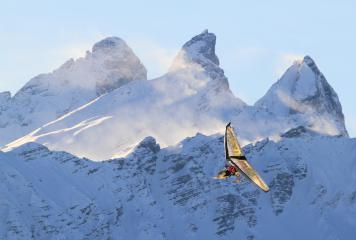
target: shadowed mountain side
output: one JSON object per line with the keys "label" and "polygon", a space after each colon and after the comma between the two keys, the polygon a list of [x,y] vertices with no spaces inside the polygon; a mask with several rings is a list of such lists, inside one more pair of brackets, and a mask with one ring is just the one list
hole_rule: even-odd
{"label": "shadowed mountain side", "polygon": [[283,138],[279,143],[266,140],[244,147],[244,153],[270,186],[270,193],[264,193],[248,181],[243,180],[241,184],[236,184],[231,181],[218,181],[211,178],[224,164],[223,137],[219,135],[209,136],[199,134],[194,137],[186,139],[174,147],[161,148],[152,137],[146,138],[135,147],[128,157],[100,162],[78,158],[68,153],[50,151],[45,147],[36,143],[28,143],[7,153],[0,153],[0,211],[3,219],[0,223],[0,239],[56,239],[60,238],[77,239],[89,238],[93,239],[130,238],[134,235],[136,239],[218,239],[257,239],[261,238],[274,239],[325,239],[329,237],[341,239],[349,239],[355,235],[356,189],[351,183],[356,180],[352,170],[355,166],[356,146],[355,139],[316,136]]}

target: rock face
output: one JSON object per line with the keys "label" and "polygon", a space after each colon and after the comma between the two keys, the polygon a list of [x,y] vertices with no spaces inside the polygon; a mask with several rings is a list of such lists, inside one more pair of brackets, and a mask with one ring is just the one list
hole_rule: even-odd
{"label": "rock face", "polygon": [[[104,71],[105,77],[98,79],[95,83],[95,89],[98,96],[116,89],[121,86],[131,81],[136,80],[143,80],[147,79],[147,72],[145,68],[140,61],[133,52],[122,39],[115,37],[109,37],[99,42],[94,45],[92,51],[92,55],[93,59],[105,59],[102,66],[106,69]],[[111,58],[107,58],[107,56],[112,56]]]}
{"label": "rock face", "polygon": [[[60,117],[103,94],[118,88],[123,85],[134,80],[146,80],[146,69],[125,42],[119,38],[115,37],[109,37],[95,44],[91,53],[88,51],[85,57],[75,60],[71,59],[64,64],[59,69],[47,74],[42,74],[32,79],[22,88],[17,92],[13,98],[9,99],[9,94],[3,93],[0,98],[0,144],[4,144],[28,133],[36,128]],[[2,95],[7,99],[7,104],[3,104]]]}
{"label": "rock face", "polygon": [[315,63],[309,56],[305,56],[303,61],[294,63],[286,72],[254,106],[262,108],[280,117],[288,117],[290,120],[299,122],[303,125],[308,127],[316,131],[326,133],[330,135],[339,135],[348,136],[345,126],[343,111],[337,95],[331,86],[329,85],[324,76],[319,70]]}
{"label": "rock face", "polygon": [[125,158],[99,162],[79,158],[64,152],[53,152],[41,145],[34,143],[28,143],[10,152],[0,154],[0,211],[3,221],[0,222],[0,239],[127,239],[133,236],[137,239],[285,239],[326,239],[330,236],[334,239],[351,239],[355,235],[356,189],[351,183],[356,180],[352,170],[355,166],[356,146],[355,139],[328,137],[323,136],[293,137],[284,138],[278,143],[266,140],[244,147],[245,153],[253,165],[270,186],[270,192],[265,194],[245,179],[239,184],[211,179],[224,164],[223,139],[220,135],[208,137],[200,134],[194,137],[186,139],[175,147],[161,148],[152,137],[147,137]]}
{"label": "rock face", "polygon": [[190,41],[183,45],[182,49],[186,54],[189,60],[198,62],[202,65],[208,65],[210,61],[212,64],[219,65],[219,60],[215,53],[216,37],[214,34],[208,32],[208,30],[205,30],[200,34],[192,38]]}
{"label": "rock face", "polygon": [[209,31],[207,29],[200,34],[192,38],[191,40],[184,44],[182,48],[175,58],[169,70],[171,72],[175,73],[181,70],[186,71],[201,71],[202,68],[205,74],[212,80],[211,82],[215,83],[216,87],[219,87],[222,92],[230,91],[228,81],[225,75],[223,70],[219,66],[219,60],[215,52],[216,38],[215,34],[207,32]]}
{"label": "rock face", "polygon": [[[44,143],[51,149],[65,150],[77,155],[99,160],[125,155],[142,139],[148,136],[153,136],[163,146],[175,144],[188,136],[192,136],[199,132],[206,134],[212,134],[221,130],[232,116],[242,111],[246,104],[232,94],[229,88],[227,80],[222,69],[218,65],[219,61],[214,52],[216,38],[214,34],[205,31],[186,42],[174,60],[168,73],[159,78],[148,81],[137,81],[131,82],[103,96],[62,118],[47,124],[21,139],[8,144],[8,149],[26,142],[33,141]],[[98,136],[106,136],[103,140],[98,142]],[[94,46],[94,55],[97,47]]]}

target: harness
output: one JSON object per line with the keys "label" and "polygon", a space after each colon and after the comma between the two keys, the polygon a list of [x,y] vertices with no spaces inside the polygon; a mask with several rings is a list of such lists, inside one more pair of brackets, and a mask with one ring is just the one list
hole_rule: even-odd
{"label": "harness", "polygon": [[236,167],[232,166],[228,166],[227,168],[227,172],[228,170],[231,174],[235,174],[237,171]]}

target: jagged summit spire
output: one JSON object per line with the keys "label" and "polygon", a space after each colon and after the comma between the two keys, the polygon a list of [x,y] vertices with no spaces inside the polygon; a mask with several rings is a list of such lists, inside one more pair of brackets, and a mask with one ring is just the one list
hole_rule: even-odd
{"label": "jagged summit spire", "polygon": [[314,60],[308,55],[306,55],[303,59],[303,63],[305,63],[316,75],[320,75],[324,78],[323,74],[321,73]]}
{"label": "jagged summit spire", "polygon": [[263,108],[278,115],[285,116],[297,116],[301,114],[306,118],[309,125],[315,127],[316,125],[323,126],[330,129],[330,135],[348,135],[345,126],[342,108],[337,95],[333,88],[329,84],[324,76],[318,68],[315,62],[310,56],[306,55],[301,62],[295,62],[269,90],[260,100],[256,102],[255,106]]}
{"label": "jagged summit spire", "polygon": [[305,55],[303,59],[303,63],[304,62],[307,64],[314,64],[315,66],[315,63],[313,59],[308,55]]}
{"label": "jagged summit spire", "polygon": [[209,60],[214,63],[214,64],[219,65],[219,60],[215,53],[216,36],[212,33],[209,33],[207,29],[200,34],[194,37],[189,41],[183,45],[183,49],[188,53],[190,53],[190,54],[193,59],[197,57],[201,58],[202,57],[203,57]]}
{"label": "jagged summit spire", "polygon": [[209,33],[208,30],[204,30],[203,32],[195,36],[190,40],[183,45],[182,48],[174,60],[170,69],[171,70],[180,69],[180,68],[188,66],[193,63],[196,63],[204,67],[213,68],[219,68],[219,60],[215,53],[216,36],[212,33]]}
{"label": "jagged summit spire", "polygon": [[225,92],[230,90],[228,81],[225,75],[223,70],[219,66],[219,60],[215,53],[216,36],[212,33],[208,32],[208,30],[204,30],[203,32],[195,36],[183,45],[181,49],[173,61],[171,66],[169,69],[169,73],[178,73],[185,75],[184,79],[188,80],[192,77],[185,77],[188,75],[194,77],[197,73],[203,79],[207,80],[211,79],[215,86],[210,88],[220,89],[217,91]]}

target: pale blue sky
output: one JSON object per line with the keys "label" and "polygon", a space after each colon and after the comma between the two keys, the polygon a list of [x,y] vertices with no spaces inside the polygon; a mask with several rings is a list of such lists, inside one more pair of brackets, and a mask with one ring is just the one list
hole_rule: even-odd
{"label": "pale blue sky", "polygon": [[217,35],[217,54],[228,78],[233,92],[247,103],[252,104],[261,97],[295,59],[307,54],[312,57],[338,94],[343,107],[350,136],[356,136],[356,92],[355,60],[356,50],[356,1],[301,0],[297,1],[262,1],[252,0],[210,1],[190,0],[170,1],[166,0],[136,1],[132,0],[122,1],[71,1],[67,0],[57,1],[32,1],[0,0],[0,91],[10,90],[13,94],[27,81],[37,74],[52,71],[69,58],[82,56],[97,41],[107,36],[117,36],[122,38],[130,45],[146,66],[150,78],[156,77],[164,73],[181,45],[195,35],[207,29]]}

